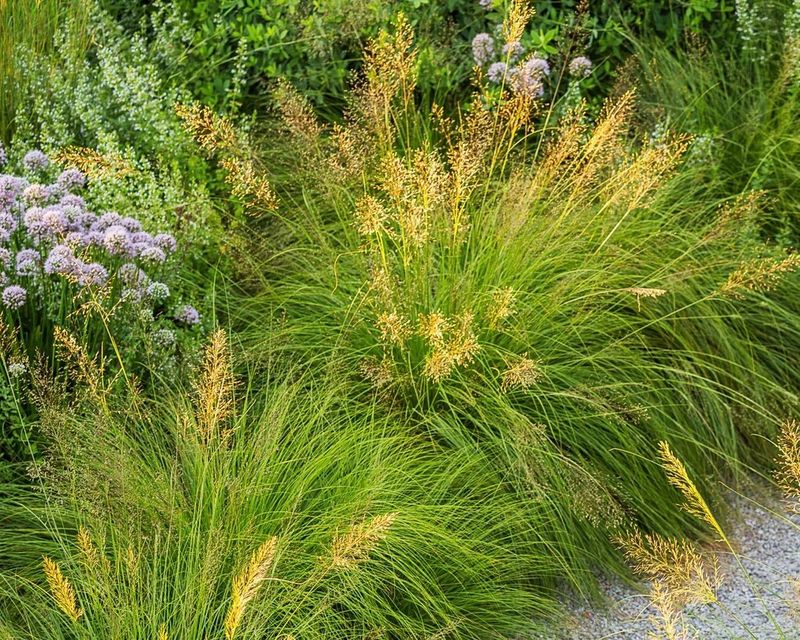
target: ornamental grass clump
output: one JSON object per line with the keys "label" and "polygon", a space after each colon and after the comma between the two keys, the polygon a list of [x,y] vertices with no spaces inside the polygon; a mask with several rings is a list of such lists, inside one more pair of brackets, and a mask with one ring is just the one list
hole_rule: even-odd
{"label": "ornamental grass clump", "polygon": [[[369,412],[353,412],[344,399],[346,381],[314,379],[278,364],[258,390],[250,377],[239,388],[235,352],[222,330],[209,339],[204,362],[179,391],[166,386],[149,398],[134,389],[95,392],[86,386],[72,399],[45,393],[38,426],[47,434],[46,457],[35,468],[37,490],[3,491],[0,508],[4,529],[0,567],[0,595],[5,623],[13,637],[160,638],[239,640],[260,637],[321,639],[379,637],[417,638],[446,637],[470,639],[523,634],[555,608],[533,585],[550,589],[561,570],[544,547],[530,543],[536,525],[508,494],[480,451],[443,451],[397,424]],[[75,368],[91,367],[78,346]],[[225,411],[207,409],[223,396]]]}
{"label": "ornamental grass clump", "polygon": [[[397,33],[376,38],[343,122],[327,127],[315,120],[308,101],[284,83],[276,95],[288,146],[274,175],[265,174],[277,196],[276,214],[251,226],[241,261],[248,279],[238,283],[234,319],[256,364],[269,349],[351,380],[350,401],[413,424],[420,435],[446,448],[481,448],[534,518],[568,525],[538,532],[579,589],[591,585],[590,565],[599,559],[622,571],[622,563],[607,534],[628,523],[666,537],[705,532],[693,514],[673,508],[673,493],[650,462],[661,439],[696,443],[685,452],[686,464],[698,471],[698,486],[716,510],[720,491],[710,479],[722,475],[735,479],[746,465],[766,464],[771,456],[767,443],[778,428],[775,407],[790,405],[799,381],[788,348],[798,337],[797,281],[785,253],[763,244],[751,232],[761,206],[749,191],[723,202],[699,197],[684,166],[690,137],[665,131],[654,145],[635,129],[636,97],[630,90],[610,99],[594,118],[582,105],[545,130],[537,126],[535,100],[516,94],[495,110],[480,93],[458,117],[416,107],[413,42],[403,24]],[[756,258],[774,260],[763,267],[768,287],[745,266]],[[781,323],[780,341],[768,328]]]}

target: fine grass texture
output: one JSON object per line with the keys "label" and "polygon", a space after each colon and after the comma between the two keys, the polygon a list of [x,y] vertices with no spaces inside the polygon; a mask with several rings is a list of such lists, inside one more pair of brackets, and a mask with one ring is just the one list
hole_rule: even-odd
{"label": "fine grass texture", "polygon": [[[220,330],[211,337],[197,381],[185,393],[148,401],[118,393],[108,397],[96,380],[78,403],[64,407],[52,393],[41,401],[41,426],[52,438],[51,456],[38,473],[42,497],[9,495],[3,502],[5,564],[15,568],[2,577],[0,600],[11,621],[8,631],[13,638],[240,638],[269,636],[291,638],[431,637],[437,633],[474,638],[522,633],[533,619],[552,612],[552,603],[530,587],[549,584],[559,571],[544,549],[526,543],[526,530],[541,525],[526,518],[479,451],[445,452],[366,410],[354,414],[339,400],[347,395],[335,381],[320,386],[286,371],[274,371],[266,392],[246,388],[234,375],[226,335]],[[48,534],[36,544],[30,528]]]}

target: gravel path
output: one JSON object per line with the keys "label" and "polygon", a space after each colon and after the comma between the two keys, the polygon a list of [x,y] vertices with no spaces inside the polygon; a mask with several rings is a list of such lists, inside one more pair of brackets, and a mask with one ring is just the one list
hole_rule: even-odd
{"label": "gravel path", "polygon": [[[721,554],[719,558],[723,582],[717,593],[720,603],[695,607],[685,612],[686,635],[678,638],[705,640],[800,640],[800,581],[800,553],[800,517],[789,516],[798,528],[763,509],[739,498],[734,506],[742,516],[733,528],[731,538],[739,549],[742,563],[772,615],[773,621],[765,612],[765,607],[754,594],[746,576],[731,554]],[[608,609],[589,605],[572,607],[571,624],[548,640],[642,640],[664,636],[650,636],[654,628],[648,619],[654,613],[643,593],[618,583],[604,585],[604,591],[609,603]],[[732,613],[746,625],[747,629],[733,619]]]}

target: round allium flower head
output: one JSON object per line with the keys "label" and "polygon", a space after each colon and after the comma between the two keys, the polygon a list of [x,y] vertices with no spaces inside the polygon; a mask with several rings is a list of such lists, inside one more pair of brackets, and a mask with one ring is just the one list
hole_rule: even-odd
{"label": "round allium flower head", "polygon": [[523,95],[533,99],[542,97],[544,93],[544,86],[540,74],[531,74],[524,66],[513,69],[511,73],[511,85],[514,92],[520,95]]}
{"label": "round allium flower head", "polygon": [[590,59],[584,56],[579,56],[572,59],[569,64],[569,71],[572,76],[578,78],[584,78],[591,74],[593,64]]}
{"label": "round allium flower head", "polygon": [[473,56],[475,63],[480,66],[483,66],[490,61],[494,54],[494,39],[487,33],[479,33],[473,38],[472,47]]}
{"label": "round allium flower head", "polygon": [[10,279],[8,275],[4,272],[0,272],[0,287],[4,287],[8,285],[10,283]]}
{"label": "round allium flower head", "polygon": [[7,231],[9,235],[15,231],[18,225],[16,218],[12,215],[6,212],[0,212],[0,229]]}
{"label": "round allium flower head", "polygon": [[29,171],[33,172],[45,169],[49,166],[50,162],[48,157],[40,150],[32,150],[25,154],[23,161],[23,166]]}
{"label": "round allium flower head", "polygon": [[121,225],[115,224],[108,227],[104,233],[103,244],[108,252],[113,255],[124,255],[128,253],[130,248],[129,232]]}
{"label": "round allium flower head", "polygon": [[57,183],[64,191],[68,191],[85,186],[86,178],[82,172],[76,168],[68,168],[61,172],[57,179]]}
{"label": "round allium flower head", "polygon": [[506,63],[502,62],[495,62],[490,65],[487,71],[487,76],[490,81],[496,83],[501,83],[506,74],[507,68]]}
{"label": "round allium flower head", "polygon": [[101,286],[108,280],[108,271],[102,264],[95,262],[84,264],[81,268],[81,272],[79,276],[79,283],[84,286]]}
{"label": "round allium flower head", "polygon": [[5,306],[10,309],[18,309],[24,305],[27,297],[27,293],[26,289],[18,285],[9,285],[2,290],[2,301]]}
{"label": "round allium flower head", "polygon": [[33,249],[21,249],[16,255],[16,273],[21,276],[30,276],[34,275],[38,272],[38,268],[41,258],[39,252]]}
{"label": "round allium flower head", "polygon": [[520,58],[524,54],[524,49],[521,43],[517,41],[513,41],[515,42],[510,42],[504,45],[502,49],[502,55],[504,59],[508,59],[508,61],[513,62]]}
{"label": "round allium flower head", "polygon": [[40,184],[31,184],[26,187],[22,193],[23,199],[29,204],[40,204],[44,203],[48,200],[50,195],[46,187]]}
{"label": "round allium flower head", "polygon": [[145,245],[139,254],[142,260],[154,263],[163,263],[166,259],[166,254],[160,247]]}
{"label": "round allium flower head", "polygon": [[0,175],[0,209],[6,210],[17,203],[17,199],[22,192],[29,184],[27,180],[16,176],[8,175]]}
{"label": "round allium flower head", "polygon": [[0,247],[0,268],[6,269],[12,265],[12,254],[9,249],[4,247]]}
{"label": "round allium flower head", "polygon": [[74,231],[68,233],[65,237],[65,243],[70,247],[74,249],[83,248],[89,245],[89,239],[86,234],[78,231]]}
{"label": "round allium flower head", "polygon": [[7,163],[7,156],[5,148],[1,142],[0,143],[0,167],[4,167]]}
{"label": "round allium flower head", "polygon": [[521,66],[525,68],[528,73],[535,77],[543,78],[550,75],[550,66],[547,59],[535,56],[524,62]]}
{"label": "round allium flower head", "polygon": [[174,319],[178,322],[190,326],[197,325],[200,321],[200,314],[192,305],[184,305],[177,310]]}
{"label": "round allium flower head", "polygon": [[8,364],[7,370],[10,377],[13,378],[18,378],[22,376],[26,373],[28,369],[26,364],[19,360],[14,360]]}
{"label": "round allium flower head", "polygon": [[75,265],[76,259],[71,248],[65,244],[60,244],[53,247],[46,259],[44,265],[44,272],[50,275],[56,274],[61,275],[72,275],[75,271]]}
{"label": "round allium flower head", "polygon": [[169,297],[170,293],[168,286],[161,282],[151,282],[148,286],[146,290],[148,296],[154,300],[160,302],[165,300]]}
{"label": "round allium flower head", "polygon": [[176,336],[175,332],[169,329],[160,329],[152,333],[151,338],[154,345],[163,349],[168,349],[174,346],[176,342]]}
{"label": "round allium flower head", "polygon": [[160,233],[153,238],[153,243],[167,254],[174,252],[177,247],[177,243],[175,237],[170,234]]}
{"label": "round allium flower head", "polygon": [[130,216],[126,216],[120,220],[119,224],[126,228],[130,233],[142,231],[142,226],[140,222],[136,219]]}
{"label": "round allium flower head", "polygon": [[131,241],[136,244],[152,245],[154,242],[152,235],[150,233],[143,231],[140,231],[131,233]]}
{"label": "round allium flower head", "polygon": [[59,203],[63,206],[73,206],[79,209],[84,210],[86,209],[86,204],[84,199],[80,196],[73,194],[69,193],[62,196]]}
{"label": "round allium flower head", "polygon": [[93,230],[104,231],[111,227],[111,226],[120,225],[122,218],[117,212],[106,212],[101,215],[96,222]]}
{"label": "round allium flower head", "polygon": [[41,230],[45,233],[50,235],[63,234],[67,229],[68,225],[68,221],[62,210],[56,207],[47,207],[42,213],[40,218]]}
{"label": "round allium flower head", "polygon": [[76,225],[85,231],[89,231],[96,222],[98,217],[92,213],[86,212],[81,214],[78,217],[76,221]]}

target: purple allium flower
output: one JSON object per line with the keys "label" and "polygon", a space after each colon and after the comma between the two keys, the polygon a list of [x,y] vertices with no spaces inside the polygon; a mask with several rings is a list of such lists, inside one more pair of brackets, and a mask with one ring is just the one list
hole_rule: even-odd
{"label": "purple allium flower", "polygon": [[104,234],[98,231],[89,231],[85,233],[85,240],[87,246],[95,246],[99,247],[103,246],[104,240]]}
{"label": "purple allium flower", "polygon": [[487,76],[491,82],[500,83],[503,79],[506,74],[507,67],[506,63],[502,62],[495,62],[490,65],[487,72]]}
{"label": "purple allium flower", "polygon": [[57,179],[57,184],[65,191],[70,191],[76,188],[82,188],[86,182],[86,177],[81,171],[75,168],[68,168],[61,172]]}
{"label": "purple allium flower", "polygon": [[136,219],[130,216],[126,216],[120,220],[119,224],[125,228],[131,233],[138,232],[142,230],[142,226],[140,222]]}
{"label": "purple allium flower", "polygon": [[163,263],[166,259],[166,254],[160,247],[145,245],[139,255],[143,260],[154,263]]}
{"label": "purple allium flower", "polygon": [[163,349],[168,349],[174,346],[176,342],[176,336],[175,332],[169,329],[159,329],[151,334],[151,339],[154,345]]}
{"label": "purple allium flower", "polygon": [[130,237],[132,242],[136,244],[142,244],[149,245],[153,244],[154,240],[151,234],[142,230],[137,232],[133,232]]}
{"label": "purple allium flower", "polygon": [[535,77],[543,78],[550,75],[550,66],[547,60],[538,56],[534,56],[524,62],[521,66],[531,75]]}
{"label": "purple allium flower", "polygon": [[523,67],[513,68],[510,74],[511,78],[511,85],[514,92],[518,94],[526,96],[530,98],[540,98],[544,93],[544,86],[540,75],[533,75]]}
{"label": "purple allium flower", "polygon": [[592,61],[588,58],[584,56],[578,56],[571,60],[568,67],[571,75],[577,78],[584,78],[590,75],[593,67]]}
{"label": "purple allium flower", "polygon": [[48,157],[40,150],[32,150],[25,154],[23,160],[23,164],[27,170],[33,172],[45,169],[48,167],[50,162]]}
{"label": "purple allium flower", "polygon": [[89,243],[88,234],[76,231],[68,233],[65,237],[65,243],[70,247],[74,249],[87,247]]}
{"label": "purple allium flower", "polygon": [[44,266],[44,272],[51,275],[56,274],[64,276],[74,274],[76,270],[76,259],[72,250],[68,245],[60,244],[53,247],[45,261]]}
{"label": "purple allium flower", "polygon": [[4,287],[8,285],[10,283],[10,279],[8,275],[4,272],[0,272],[0,287]]}
{"label": "purple allium flower", "polygon": [[80,276],[79,274],[79,283],[84,286],[101,286],[108,280],[108,271],[102,264],[95,262],[82,265]]}
{"label": "purple allium flower", "polygon": [[168,286],[161,282],[153,282],[148,285],[146,290],[148,297],[149,297],[157,301],[161,301],[165,300],[169,297],[170,293]]}
{"label": "purple allium flower", "polygon": [[502,56],[510,62],[514,62],[522,56],[524,52],[524,48],[518,40],[513,42],[510,42],[504,45],[502,49]]}
{"label": "purple allium flower", "polygon": [[175,237],[170,234],[162,233],[156,235],[153,239],[154,244],[163,250],[167,254],[174,252],[177,247],[177,243]]}
{"label": "purple allium flower", "polygon": [[22,193],[23,199],[29,204],[41,204],[45,202],[49,199],[49,194],[47,189],[44,185],[38,184],[31,184],[26,187]]}
{"label": "purple allium flower", "polygon": [[86,231],[90,230],[97,220],[97,216],[95,214],[86,212],[88,213],[83,213],[77,218],[76,223],[81,229]]}
{"label": "purple allium flower", "polygon": [[46,195],[46,200],[49,201],[59,200],[64,194],[64,190],[59,184],[55,183],[54,184],[46,185],[44,188]]}
{"label": "purple allium flower", "polygon": [[27,232],[31,235],[38,236],[42,230],[42,217],[44,213],[44,209],[37,207],[30,207],[23,215],[23,223]]}
{"label": "purple allium flower", "polygon": [[25,304],[27,293],[26,289],[18,285],[9,285],[3,289],[2,296],[3,305],[11,309],[18,309]]}
{"label": "purple allium flower", "polygon": [[5,268],[3,269],[10,267],[12,264],[12,254],[10,250],[4,247],[0,247],[0,267]]}
{"label": "purple allium flower", "polygon": [[0,167],[4,167],[7,163],[7,156],[5,148],[1,142],[0,145]]}
{"label": "purple allium flower", "polygon": [[39,264],[41,259],[39,252],[33,249],[21,249],[16,255],[16,273],[21,276],[29,276],[37,274]]}
{"label": "purple allium flower", "polygon": [[200,321],[200,314],[192,305],[184,305],[177,310],[174,319],[178,322],[190,326],[198,324]]}
{"label": "purple allium flower", "polygon": [[10,175],[0,175],[0,209],[7,209],[16,204],[17,199],[22,192],[30,183],[23,178]]}
{"label": "purple allium flower", "polygon": [[104,233],[103,244],[108,252],[113,255],[124,255],[129,253],[131,245],[128,231],[122,225],[115,224],[108,227]]}
{"label": "purple allium flower", "polygon": [[62,234],[67,231],[68,221],[62,210],[56,207],[48,207],[41,213],[40,222],[42,231],[51,235]]}
{"label": "purple allium flower", "polygon": [[84,199],[80,196],[74,194],[68,193],[63,196],[60,200],[59,204],[63,206],[73,206],[78,208],[82,210],[86,210],[86,204]]}
{"label": "purple allium flower", "polygon": [[494,55],[494,39],[487,33],[479,33],[473,38],[472,45],[473,57],[476,65],[482,66],[488,63]]}
{"label": "purple allium flower", "polygon": [[120,225],[122,218],[117,212],[106,212],[99,217],[95,224],[96,228],[92,230],[105,231],[110,227]]}

